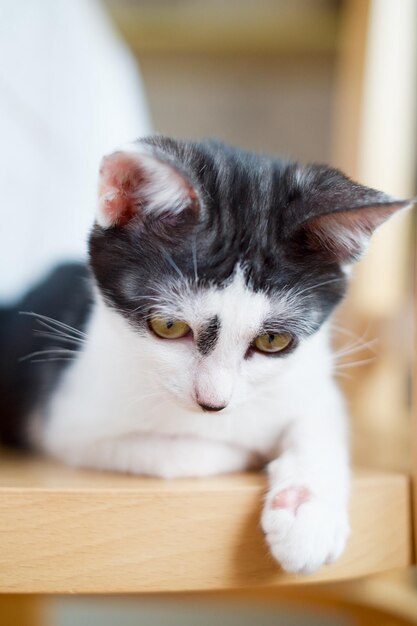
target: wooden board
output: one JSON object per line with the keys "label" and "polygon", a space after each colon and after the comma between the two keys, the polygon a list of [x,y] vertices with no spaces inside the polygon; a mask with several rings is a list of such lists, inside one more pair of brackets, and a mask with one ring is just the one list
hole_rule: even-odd
{"label": "wooden board", "polygon": [[2,456],[0,467],[0,592],[33,593],[101,593],[156,592],[229,589],[347,578],[407,565],[411,559],[409,479],[401,474],[361,471],[355,474],[351,506],[353,531],[347,552],[339,562],[308,578],[284,575],[269,556],[259,526],[259,519],[266,478],[260,474],[246,474],[203,479],[170,481],[69,469],[43,460]]}
{"label": "wooden board", "polygon": [[417,239],[416,224],[414,224],[415,257],[414,290],[414,350],[412,368],[413,366],[412,404],[413,405],[412,416],[411,433],[413,456],[412,470],[413,504],[414,552],[415,562],[417,561],[417,475],[417,355],[417,270]]}

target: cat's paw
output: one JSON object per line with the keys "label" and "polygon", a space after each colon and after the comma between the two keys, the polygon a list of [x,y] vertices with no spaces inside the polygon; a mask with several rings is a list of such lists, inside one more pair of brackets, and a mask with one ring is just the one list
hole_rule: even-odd
{"label": "cat's paw", "polygon": [[322,565],[334,562],[343,552],[350,532],[347,513],[344,507],[339,506],[321,501],[318,497],[312,495],[306,487],[300,486],[295,486],[268,494],[261,520],[262,527],[272,554],[286,572],[309,574],[319,569]]}

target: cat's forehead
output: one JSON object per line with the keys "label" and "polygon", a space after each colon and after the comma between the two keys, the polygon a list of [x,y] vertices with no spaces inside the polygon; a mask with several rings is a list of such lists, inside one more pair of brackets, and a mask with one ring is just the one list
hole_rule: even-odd
{"label": "cat's forehead", "polygon": [[201,192],[206,194],[218,201],[216,193],[220,194],[225,202],[233,201],[242,193],[238,198],[239,202],[267,201],[272,193],[284,196],[290,191],[301,190],[308,181],[308,171],[299,164],[286,159],[278,158],[239,149],[214,140],[210,140],[203,142],[172,142],[161,138],[159,145],[163,152],[171,155],[175,161],[182,165],[187,173],[191,175],[194,182],[201,184]]}
{"label": "cat's forehead", "polygon": [[251,281],[256,290],[267,290],[270,285],[277,289],[277,282],[288,283],[288,274],[293,268],[288,261],[289,248],[286,241],[288,233],[300,218],[300,207],[294,209],[294,200],[307,193],[311,181],[307,169],[297,163],[241,150],[213,141],[201,143],[169,142],[163,145],[164,151],[168,150],[176,163],[180,164],[196,188],[200,204],[199,217],[191,237],[174,238],[175,246],[170,252],[177,262],[186,267],[193,246],[195,247],[199,265],[208,279],[219,284],[229,278],[238,264],[245,267],[245,279]]}
{"label": "cat's forehead", "polygon": [[263,331],[290,331],[298,335],[310,334],[318,323],[317,312],[314,308],[307,312],[303,306],[304,302],[302,296],[296,288],[283,289],[278,292],[268,292],[261,290],[254,290],[247,281],[243,267],[237,264],[231,277],[223,284],[208,284],[200,285],[197,280],[191,280],[179,277],[163,281],[156,281],[147,301],[151,316],[158,316],[168,319],[180,319],[186,321],[196,331],[210,327],[216,327],[216,333],[220,328],[231,337],[249,337]]}
{"label": "cat's forehead", "polygon": [[233,274],[228,280],[221,284],[207,284],[199,286],[198,280],[183,280],[179,278],[155,286],[159,293],[159,300],[154,309],[167,316],[182,317],[187,320],[204,323],[215,316],[220,318],[224,325],[231,321],[237,325],[245,325],[251,327],[251,320],[256,328],[260,320],[271,311],[271,298],[261,291],[255,292],[248,285],[241,266],[237,265]]}

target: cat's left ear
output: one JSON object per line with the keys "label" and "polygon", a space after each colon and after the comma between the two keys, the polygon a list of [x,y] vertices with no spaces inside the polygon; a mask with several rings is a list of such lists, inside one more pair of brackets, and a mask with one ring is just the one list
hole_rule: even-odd
{"label": "cat's left ear", "polygon": [[[377,191],[349,182],[352,188],[343,199],[340,193],[335,193],[332,199],[331,190],[327,190],[326,198],[322,196],[322,213],[311,217],[299,226],[296,233],[297,240],[302,244],[303,248],[317,252],[326,260],[343,264],[350,263],[359,260],[366,250],[371,236],[378,227],[397,212],[412,206],[413,201],[396,199]],[[360,192],[361,198],[355,197]]]}
{"label": "cat's left ear", "polygon": [[180,171],[177,166],[143,146],[139,144],[133,144],[125,150],[115,152],[103,158],[100,169],[99,194],[97,221],[99,225],[105,228],[124,227],[129,221],[138,216],[144,221],[148,218],[170,220],[172,224],[187,210],[198,211],[198,198],[195,190],[185,174]]}

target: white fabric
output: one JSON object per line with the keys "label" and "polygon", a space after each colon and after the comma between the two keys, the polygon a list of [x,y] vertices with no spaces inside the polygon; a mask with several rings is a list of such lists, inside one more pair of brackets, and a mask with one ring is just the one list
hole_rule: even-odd
{"label": "white fabric", "polygon": [[0,0],[0,277],[0,299],[13,298],[58,260],[84,257],[86,236],[95,211],[98,166],[102,154],[117,146],[149,132],[150,126],[141,83],[133,58],[116,35],[100,4],[94,0]]}

